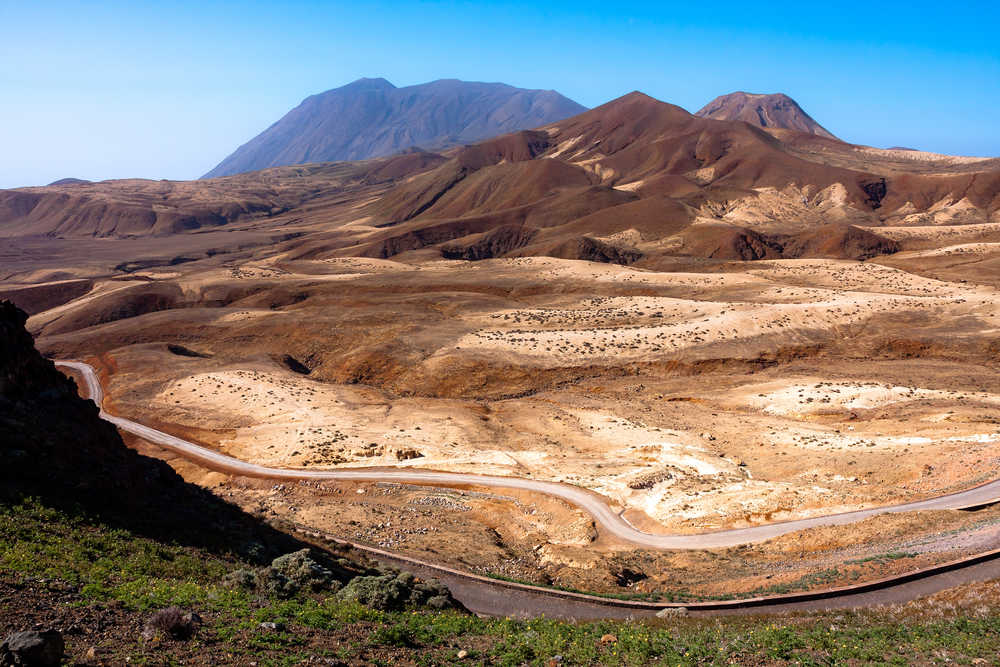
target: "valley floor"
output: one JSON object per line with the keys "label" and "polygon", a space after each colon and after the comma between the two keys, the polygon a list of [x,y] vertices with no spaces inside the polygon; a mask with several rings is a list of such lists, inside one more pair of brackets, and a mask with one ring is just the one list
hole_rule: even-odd
{"label": "valley floor", "polygon": [[[108,411],[261,465],[319,470],[385,466],[511,476],[573,484],[604,496],[625,519],[644,532],[691,533],[742,527],[912,501],[958,491],[1000,477],[1000,312],[990,266],[995,249],[955,227],[904,227],[908,243],[951,248],[955,252],[906,251],[869,261],[798,259],[738,262],[679,258],[669,271],[542,257],[463,261],[404,254],[391,260],[350,257],[303,259],[258,250],[102,276],[49,259],[50,268],[13,276],[9,283],[84,281],[66,302],[52,305],[48,291],[32,292],[39,305],[28,323],[48,356],[88,360],[102,372]],[[267,485],[174,462],[186,477],[248,508],[366,543],[490,575],[589,591],[640,596],[706,597],[823,587],[888,575],[992,548],[998,538],[997,509],[879,517],[856,526],[816,529],[737,549],[690,553],[637,550],[597,531],[587,515],[558,501],[525,493],[480,489],[456,497],[455,490],[325,483],[322,488]]]}

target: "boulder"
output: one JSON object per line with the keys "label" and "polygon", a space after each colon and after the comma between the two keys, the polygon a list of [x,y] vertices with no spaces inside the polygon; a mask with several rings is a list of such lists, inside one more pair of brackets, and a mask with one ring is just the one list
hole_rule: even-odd
{"label": "boulder", "polygon": [[660,618],[668,618],[685,617],[689,615],[689,610],[685,607],[666,607],[657,612],[656,616]]}
{"label": "boulder", "polygon": [[61,634],[55,630],[17,632],[9,635],[0,646],[0,666],[7,667],[21,666],[26,667],[40,667],[57,666],[61,664],[65,648],[64,642]]}

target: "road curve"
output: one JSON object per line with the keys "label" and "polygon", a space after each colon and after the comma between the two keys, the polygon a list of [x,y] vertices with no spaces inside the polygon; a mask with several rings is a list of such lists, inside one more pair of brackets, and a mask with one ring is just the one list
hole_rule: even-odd
{"label": "road curve", "polygon": [[[185,457],[208,465],[218,470],[251,477],[293,480],[332,480],[441,485],[446,486],[471,485],[531,491],[559,498],[589,513],[600,530],[620,540],[647,548],[668,549],[696,549],[721,548],[762,541],[795,531],[819,526],[844,525],[882,514],[929,510],[963,509],[1000,501],[1000,479],[968,490],[919,501],[750,527],[698,534],[670,535],[649,534],[638,530],[613,511],[601,497],[584,489],[567,484],[511,477],[433,471],[399,470],[309,470],[268,467],[243,461],[127,419],[106,413],[102,407],[100,416],[123,430]],[[73,361],[56,361],[56,365],[75,370],[82,376],[90,397],[101,408],[103,401],[103,390],[93,367],[85,363]]]}

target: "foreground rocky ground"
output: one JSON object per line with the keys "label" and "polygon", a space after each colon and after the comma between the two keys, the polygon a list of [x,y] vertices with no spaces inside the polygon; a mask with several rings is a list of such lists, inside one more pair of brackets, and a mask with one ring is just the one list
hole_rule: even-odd
{"label": "foreground rocky ground", "polygon": [[[233,586],[233,573],[256,566],[241,559],[142,538],[126,530],[112,529],[91,517],[53,510],[36,500],[0,507],[0,640],[14,632],[54,630],[61,634],[69,662],[82,665],[173,664],[295,665],[441,664],[540,665],[563,664],[782,664],[787,663],[993,664],[1000,647],[1000,581],[952,590],[908,605],[857,612],[708,619],[678,617],[642,622],[565,623],[541,618],[529,621],[480,618],[457,611],[405,610],[406,603],[380,608],[374,597],[366,605],[312,585],[292,591]],[[164,625],[162,611],[176,605],[194,624]]]}

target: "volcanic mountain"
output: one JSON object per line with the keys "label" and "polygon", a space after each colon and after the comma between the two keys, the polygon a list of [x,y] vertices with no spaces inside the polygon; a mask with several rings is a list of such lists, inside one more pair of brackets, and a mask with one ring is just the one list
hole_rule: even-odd
{"label": "volcanic mountain", "polygon": [[[45,236],[71,238],[76,253],[85,237],[110,237],[131,244],[127,253],[106,242],[88,245],[87,260],[130,271],[156,264],[174,265],[235,253],[284,252],[288,258],[317,259],[353,256],[423,260],[434,258],[478,259],[533,255],[657,266],[666,258],[737,260],[789,257],[867,258],[899,249],[880,229],[887,226],[994,223],[1000,220],[1000,160],[965,158],[856,146],[808,133],[700,117],[636,91],[571,118],[436,153],[412,151],[381,159],[280,167],[222,178],[188,182],[121,181],[0,191],[0,236],[10,240],[9,265],[30,253],[52,256],[54,242],[19,240]],[[19,291],[18,301],[34,311],[41,292],[29,304]],[[53,273],[47,280],[61,280],[71,276]],[[156,301],[133,308],[163,307]]]}
{"label": "volcanic mountain", "polygon": [[[975,163],[989,174],[959,173],[907,176],[900,170],[953,172],[973,168],[971,163],[892,162],[897,157],[871,150],[863,154],[846,144],[822,140],[822,147],[801,144],[812,136],[793,132],[786,142],[747,123],[705,119],[637,92],[574,117],[537,130],[503,136],[453,152],[449,160],[392,188],[369,208],[380,230],[363,242],[338,252],[385,258],[430,246],[440,247],[445,256],[467,258],[504,255],[547,255],[624,263],[667,254],[736,259],[790,256],[840,256],[861,258],[894,251],[896,245],[879,236],[876,229],[862,234],[846,225],[878,226],[913,213],[914,206],[931,182],[950,191],[949,202],[972,196],[969,208],[984,223],[999,204],[1000,178],[994,162]],[[837,249],[812,237],[817,229],[830,224],[829,234],[844,241]]]}
{"label": "volcanic mountain", "polygon": [[834,135],[825,129],[810,116],[791,98],[783,94],[754,94],[743,92],[735,92],[718,97],[701,109],[695,115],[716,120],[743,121],[765,129],[791,130],[809,133],[831,139],[837,139]]}
{"label": "volcanic mountain", "polygon": [[514,131],[540,126],[580,113],[584,107],[554,91],[520,89],[505,84],[441,80],[399,89],[383,78],[365,79],[308,98],[261,134],[242,146],[204,176],[209,178],[262,169],[274,166],[330,161],[357,160],[394,154],[412,147],[437,148],[471,142]]}

